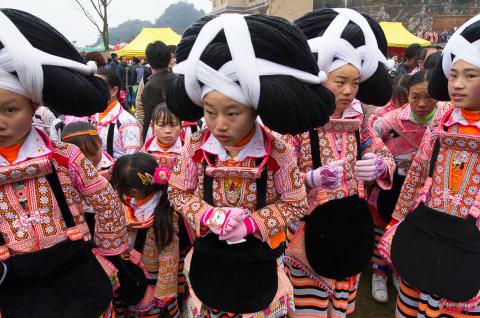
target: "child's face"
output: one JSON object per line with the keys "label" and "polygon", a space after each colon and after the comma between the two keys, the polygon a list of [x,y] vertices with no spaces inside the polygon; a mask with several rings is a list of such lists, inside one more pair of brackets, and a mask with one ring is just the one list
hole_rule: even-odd
{"label": "child's face", "polygon": [[256,113],[251,107],[248,107],[216,91],[213,91],[205,96],[203,103],[205,121],[210,131],[223,146],[233,146],[246,136],[253,128],[255,123]]}
{"label": "child's face", "polygon": [[168,123],[160,119],[158,122],[152,125],[152,128],[157,139],[161,143],[167,145],[173,145],[176,141],[179,135],[181,130],[181,126],[180,122]]}
{"label": "child's face", "polygon": [[471,110],[480,110],[480,69],[462,60],[458,60],[454,65],[451,71],[451,74],[448,80],[448,91],[452,102],[454,103],[455,107],[468,109]]}
{"label": "child's face", "polygon": [[324,85],[327,88],[335,95],[336,108],[336,112],[341,112],[352,103],[358,92],[360,81],[360,73],[353,65],[347,64],[333,71],[328,74],[328,78]]}
{"label": "child's face", "polygon": [[2,89],[0,89],[0,147],[5,147],[12,146],[30,131],[32,124],[32,118],[34,114],[34,108],[31,101],[27,98],[21,95]]}
{"label": "child's face", "polygon": [[428,92],[428,82],[424,81],[426,82],[419,83],[411,86],[409,90],[408,100],[410,104],[411,109],[418,117],[423,118],[429,115],[433,110],[437,103],[437,101],[430,96]]}

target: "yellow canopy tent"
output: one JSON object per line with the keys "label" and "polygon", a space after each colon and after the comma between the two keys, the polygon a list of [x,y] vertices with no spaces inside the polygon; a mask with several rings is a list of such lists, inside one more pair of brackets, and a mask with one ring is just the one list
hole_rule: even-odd
{"label": "yellow canopy tent", "polygon": [[431,42],[418,37],[411,33],[403,26],[401,22],[380,22],[380,25],[384,32],[386,36],[388,47],[398,47],[405,48],[412,44],[416,43],[422,46],[426,46],[431,45]]}
{"label": "yellow canopy tent", "polygon": [[145,50],[148,44],[159,40],[163,42],[167,45],[175,45],[179,43],[181,36],[179,35],[170,28],[143,28],[136,38],[130,42],[127,46],[115,52],[120,56],[128,57],[141,56],[145,56]]}

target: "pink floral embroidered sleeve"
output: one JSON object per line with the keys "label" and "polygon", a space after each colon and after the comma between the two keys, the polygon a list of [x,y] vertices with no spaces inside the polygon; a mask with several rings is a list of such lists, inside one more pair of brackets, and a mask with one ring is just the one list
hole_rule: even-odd
{"label": "pink floral embroidered sleeve", "polygon": [[395,161],[393,156],[385,145],[375,129],[372,126],[370,121],[365,120],[361,136],[362,151],[362,155],[369,153],[374,153],[378,156],[382,157],[386,166],[386,171],[384,175],[380,178],[375,181],[380,188],[384,190],[389,190],[392,186],[393,181],[393,177],[396,167]]}
{"label": "pink floral embroidered sleeve", "polygon": [[121,138],[122,145],[125,150],[126,154],[132,154],[140,151],[141,147],[141,125],[137,122],[131,122],[123,123],[119,130]]}
{"label": "pink floral embroidered sleeve", "polygon": [[121,204],[117,196],[109,182],[98,174],[95,168],[84,156],[76,146],[69,157],[68,167],[69,173],[74,185],[77,189],[84,201],[96,211],[95,241],[98,251],[105,256],[116,255],[124,251],[128,248],[127,241],[127,233],[123,211]]}
{"label": "pink floral embroidered sleeve", "polygon": [[195,231],[197,236],[201,236],[201,218],[203,214],[213,208],[213,207],[204,201],[197,194],[197,185],[199,185],[199,179],[198,174],[201,168],[192,158],[195,154],[196,150],[200,148],[202,135],[197,133],[192,135],[190,139],[185,145],[181,153],[174,166],[169,184],[169,199],[175,210],[180,212],[186,219]]}

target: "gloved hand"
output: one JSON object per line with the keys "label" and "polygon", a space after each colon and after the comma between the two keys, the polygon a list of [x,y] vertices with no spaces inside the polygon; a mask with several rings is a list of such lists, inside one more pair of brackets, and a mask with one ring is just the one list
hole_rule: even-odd
{"label": "gloved hand", "polygon": [[338,188],[341,183],[343,179],[343,174],[344,170],[343,168],[344,160],[338,160],[332,162],[328,165],[322,166],[312,171],[307,172],[304,178],[310,188],[318,188],[329,189],[329,190]]}
{"label": "gloved hand", "polygon": [[386,165],[383,158],[373,153],[367,153],[363,156],[363,160],[359,160],[355,163],[354,172],[355,177],[357,180],[368,181],[372,181],[383,177],[386,171]]}
{"label": "gloved hand", "polygon": [[219,240],[227,240],[230,244],[234,244],[241,241],[248,235],[254,234],[259,231],[258,225],[255,222],[251,217],[247,217],[229,232],[219,236]]}
{"label": "gloved hand", "polygon": [[212,232],[218,235],[221,235],[230,231],[241,223],[242,223],[245,218],[248,217],[248,213],[244,209],[232,207],[216,207],[211,210],[206,212],[202,217],[201,221],[202,225],[207,225]]}

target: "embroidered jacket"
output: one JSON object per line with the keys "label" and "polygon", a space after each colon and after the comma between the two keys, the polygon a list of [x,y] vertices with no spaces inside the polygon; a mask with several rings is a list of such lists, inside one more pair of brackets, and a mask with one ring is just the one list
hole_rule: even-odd
{"label": "embroidered jacket", "polygon": [[[102,147],[104,151],[107,151],[107,139],[109,127],[111,123],[115,123],[113,139],[113,157],[116,159],[126,154],[132,154],[138,152],[141,148],[141,126],[133,116],[123,109],[124,108],[119,103],[101,120],[99,120],[99,114],[94,115],[92,119],[96,125],[98,134],[102,140]],[[119,121],[120,125],[117,125],[117,121]]]}
{"label": "embroidered jacket", "polygon": [[169,168],[170,170],[173,169],[175,161],[181,153],[182,147],[182,142],[179,136],[176,141],[168,150],[165,151],[160,147],[156,141],[156,136],[152,136],[146,141],[141,151],[151,154],[157,161],[160,166],[163,167]]}
{"label": "embroidered jacket", "polygon": [[[419,150],[413,159],[412,163],[405,180],[396,206],[393,215],[395,219],[402,220],[416,208],[420,202],[436,210],[456,217],[465,218],[470,214],[477,219],[477,227],[480,214],[479,204],[480,186],[480,136],[463,134],[459,133],[459,127],[464,126],[473,126],[480,127],[480,123],[470,124],[464,119],[459,108],[448,110],[442,119],[440,125],[432,129],[427,128]],[[464,303],[457,303],[444,299],[440,299],[440,307],[450,308],[454,310],[478,311],[480,304],[480,291],[476,297]],[[386,231],[380,242],[379,248],[382,255],[390,262],[391,245],[398,223]],[[441,143],[432,178],[428,178],[431,157],[436,139]]]}
{"label": "embroidered jacket", "polygon": [[[414,210],[420,201],[424,201],[430,207],[449,214],[464,218],[474,209],[475,198],[480,189],[480,137],[471,135],[459,134],[458,130],[460,126],[469,126],[468,122],[462,117],[460,109],[456,108],[446,113],[438,127],[434,129],[427,129],[424,136],[418,153],[414,158],[410,169],[406,177],[398,202],[394,211],[394,217],[399,220],[403,219]],[[441,146],[434,171],[431,185],[425,184],[427,179],[429,166],[434,143],[438,137]],[[452,180],[459,180],[456,184]]]}
{"label": "embroidered jacket", "polygon": [[[344,178],[341,185],[337,189],[331,190],[326,190],[322,188],[316,188],[308,190],[308,211],[311,212],[318,206],[331,200],[344,198],[355,194],[365,198],[363,183],[356,180],[354,176],[354,168],[357,155],[357,144],[355,135],[355,131],[360,130],[360,150],[362,154],[372,152],[383,158],[387,168],[387,174],[381,179],[377,179],[376,182],[381,189],[389,189],[391,186],[392,179],[395,168],[394,160],[392,155],[369,123],[365,120],[360,102],[355,100],[352,104],[344,110],[341,119],[348,119],[347,123],[337,125],[329,123],[323,127],[318,129],[320,155],[322,164],[326,165],[336,160],[345,159],[344,170]],[[309,132],[298,135],[295,137],[298,148],[298,152],[297,156],[299,169],[303,173],[313,170],[312,158]]]}
{"label": "embroidered jacket", "polygon": [[441,119],[446,112],[450,108],[450,104],[443,103],[439,103],[437,107],[436,113],[432,119],[428,124],[417,123],[413,117],[410,105],[408,103],[400,108],[394,109],[373,121],[373,126],[380,137],[384,141],[385,145],[392,154],[394,156],[398,171],[401,176],[405,176],[410,166],[410,164],[421,143],[423,135],[427,126],[432,127],[438,125]]}
{"label": "embroidered jacket", "polygon": [[[235,159],[237,167],[255,167],[255,158],[263,158],[267,156],[266,143],[270,140],[271,147],[270,156],[267,163],[268,174],[267,185],[266,206],[255,212],[256,200],[256,179],[242,178],[240,182],[241,186],[235,194],[229,191],[230,187],[229,178],[218,176],[213,178],[213,192],[214,205],[218,207],[231,206],[241,207],[247,210],[260,228],[260,238],[270,244],[272,237],[285,230],[288,224],[301,218],[306,213],[306,201],[304,184],[293,156],[291,147],[261,129],[260,125],[256,124],[255,134]],[[169,185],[169,197],[173,206],[179,211],[196,231],[197,235],[200,236],[200,220],[202,215],[213,207],[203,201],[204,156],[203,151],[217,155],[216,167],[224,167],[228,157],[224,147],[205,129],[192,135],[185,145],[179,158],[173,170]],[[208,136],[207,140],[203,140]]]}
{"label": "embroidered jacket", "polygon": [[93,166],[84,156],[76,146],[64,143],[51,142],[45,134],[33,128],[20,148],[17,160],[11,164],[0,155],[0,230],[6,241],[6,247],[0,255],[0,260],[6,258],[10,255],[29,253],[50,247],[66,239],[66,227],[54,195],[45,177],[51,170],[51,161],[54,164],[68,204],[71,210],[77,228],[86,240],[90,235],[84,219],[83,202],[95,208],[96,215],[95,242],[99,253],[105,255],[116,255],[127,249],[127,236],[124,217],[119,200],[107,180],[99,176]]}

